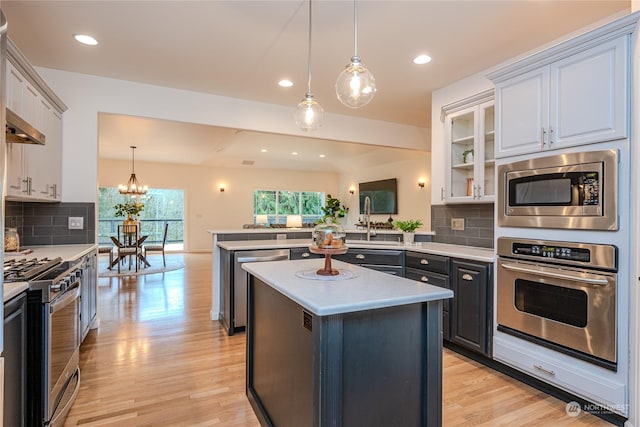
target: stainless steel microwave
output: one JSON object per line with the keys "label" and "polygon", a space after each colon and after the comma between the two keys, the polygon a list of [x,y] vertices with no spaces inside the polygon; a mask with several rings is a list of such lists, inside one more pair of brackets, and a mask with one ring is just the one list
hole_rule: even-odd
{"label": "stainless steel microwave", "polygon": [[500,165],[498,169],[498,226],[510,227],[563,228],[570,229],[599,230],[618,230],[617,196],[618,186],[618,150],[603,150],[586,152],[555,155]]}

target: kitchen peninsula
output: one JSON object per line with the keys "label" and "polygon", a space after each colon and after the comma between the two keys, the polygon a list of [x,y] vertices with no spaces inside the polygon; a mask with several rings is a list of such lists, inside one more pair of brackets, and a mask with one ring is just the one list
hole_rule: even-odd
{"label": "kitchen peninsula", "polygon": [[442,300],[454,296],[450,290],[398,277],[339,261],[332,263],[342,274],[329,279],[305,274],[317,270],[321,259],[246,263],[242,267],[249,272],[247,342],[247,395],[262,425],[293,426],[349,426],[354,425],[383,426],[396,425],[435,426],[441,424],[442,394]]}

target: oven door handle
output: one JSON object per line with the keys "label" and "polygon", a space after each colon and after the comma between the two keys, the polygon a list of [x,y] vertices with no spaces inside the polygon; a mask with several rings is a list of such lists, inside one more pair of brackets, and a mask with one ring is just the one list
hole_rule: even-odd
{"label": "oven door handle", "polygon": [[59,298],[54,301],[50,306],[50,313],[53,314],[58,311],[62,309],[74,301],[79,297],[80,290],[79,286],[77,286],[70,290],[65,291],[65,293]]}
{"label": "oven door handle", "polygon": [[533,267],[524,267],[513,264],[503,263],[501,266],[508,270],[538,275],[547,277],[579,282],[595,285],[608,285],[608,280],[606,277],[581,273],[574,273],[569,271],[565,271],[561,273],[550,271],[541,267],[537,268]]}

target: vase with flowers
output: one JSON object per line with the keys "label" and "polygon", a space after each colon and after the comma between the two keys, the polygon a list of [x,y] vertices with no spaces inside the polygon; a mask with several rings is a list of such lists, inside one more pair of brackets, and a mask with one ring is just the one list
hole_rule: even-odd
{"label": "vase with flowers", "polygon": [[135,227],[139,224],[136,218],[139,214],[144,208],[144,203],[138,202],[133,200],[121,203],[114,205],[115,215],[117,217],[127,217],[123,222],[123,233],[130,233],[135,232]]}

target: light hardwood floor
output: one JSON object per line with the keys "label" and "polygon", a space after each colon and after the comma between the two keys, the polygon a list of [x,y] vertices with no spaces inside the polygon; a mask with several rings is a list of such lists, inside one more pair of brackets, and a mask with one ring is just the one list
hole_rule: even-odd
{"label": "light hardwood floor", "polygon": [[[245,337],[243,333],[228,337],[217,322],[210,321],[211,291],[211,254],[172,254],[168,259],[185,262],[185,268],[167,273],[125,278],[100,278],[98,284],[98,313],[101,321],[99,328],[90,332],[81,348],[81,390],[63,426],[206,426],[253,427],[260,426],[244,394]],[[611,425],[591,415],[583,413],[576,417],[569,417],[565,411],[565,403],[445,349],[443,380],[443,426],[554,426]],[[160,257],[152,256],[152,262],[162,262]]]}

